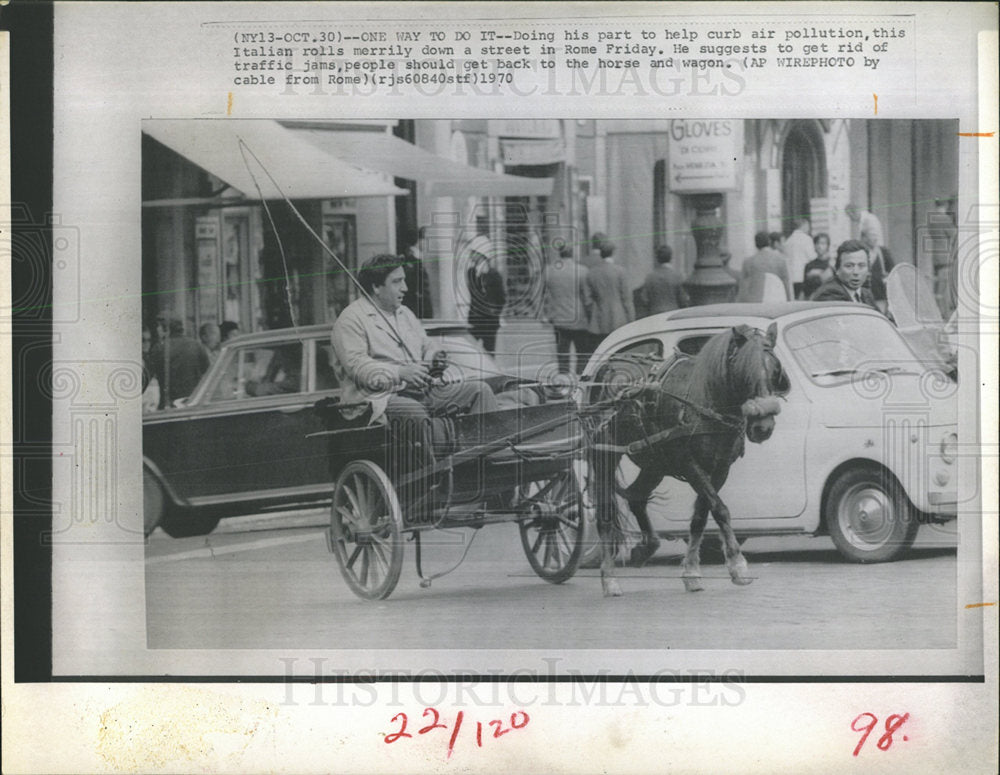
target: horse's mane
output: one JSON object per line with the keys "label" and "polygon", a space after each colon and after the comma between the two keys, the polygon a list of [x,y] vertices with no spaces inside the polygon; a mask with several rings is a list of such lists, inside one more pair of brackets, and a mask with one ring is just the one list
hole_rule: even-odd
{"label": "horse's mane", "polygon": [[766,373],[761,364],[764,354],[764,344],[761,336],[753,331],[731,357],[734,333],[731,328],[712,337],[694,358],[690,377],[688,394],[691,400],[711,405],[723,411],[731,411],[750,398],[766,394],[768,390]]}

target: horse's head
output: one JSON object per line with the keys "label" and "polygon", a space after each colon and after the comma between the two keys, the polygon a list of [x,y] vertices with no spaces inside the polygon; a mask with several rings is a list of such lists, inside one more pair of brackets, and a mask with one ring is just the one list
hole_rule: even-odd
{"label": "horse's head", "polygon": [[780,397],[786,396],[790,389],[790,381],[774,351],[777,335],[777,324],[773,322],[765,333],[745,325],[734,327],[728,347],[727,358],[729,381],[739,400],[741,413],[746,421],[746,436],[751,442],[761,443],[770,438],[775,426],[775,416],[780,413]]}

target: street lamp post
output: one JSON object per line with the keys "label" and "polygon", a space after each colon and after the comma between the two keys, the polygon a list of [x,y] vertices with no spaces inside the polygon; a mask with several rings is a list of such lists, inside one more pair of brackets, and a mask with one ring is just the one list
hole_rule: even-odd
{"label": "street lamp post", "polygon": [[722,193],[698,194],[694,198],[696,214],[692,224],[692,234],[696,244],[697,254],[695,268],[683,284],[693,306],[734,301],[737,289],[737,282],[724,267],[719,252],[719,247],[724,230],[724,226],[719,216],[719,209],[722,203]]}

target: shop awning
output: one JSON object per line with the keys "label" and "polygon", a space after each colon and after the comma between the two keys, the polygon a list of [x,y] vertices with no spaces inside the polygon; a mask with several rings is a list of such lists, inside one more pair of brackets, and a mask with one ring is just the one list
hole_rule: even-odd
{"label": "shop awning", "polygon": [[289,131],[307,140],[316,147],[343,160],[351,160],[363,167],[397,177],[416,181],[427,185],[429,196],[480,197],[529,196],[551,196],[553,182],[551,178],[532,178],[502,174],[456,162],[434,154],[394,136],[381,132],[307,128],[297,128],[290,126]]}
{"label": "shop awning", "polygon": [[280,198],[279,190],[269,177],[268,172],[284,194],[291,199],[322,199],[401,195],[409,192],[395,186],[381,174],[346,163],[341,156],[326,153],[294,132],[271,120],[227,119],[147,120],[142,125],[143,132],[239,191],[249,200]]}

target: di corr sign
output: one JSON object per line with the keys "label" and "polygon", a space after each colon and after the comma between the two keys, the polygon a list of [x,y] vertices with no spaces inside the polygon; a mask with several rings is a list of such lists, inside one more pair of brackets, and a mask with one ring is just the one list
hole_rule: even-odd
{"label": "di corr sign", "polygon": [[739,160],[743,153],[743,124],[742,120],[686,119],[670,120],[669,171],[669,188],[673,193],[719,192],[738,188]]}

